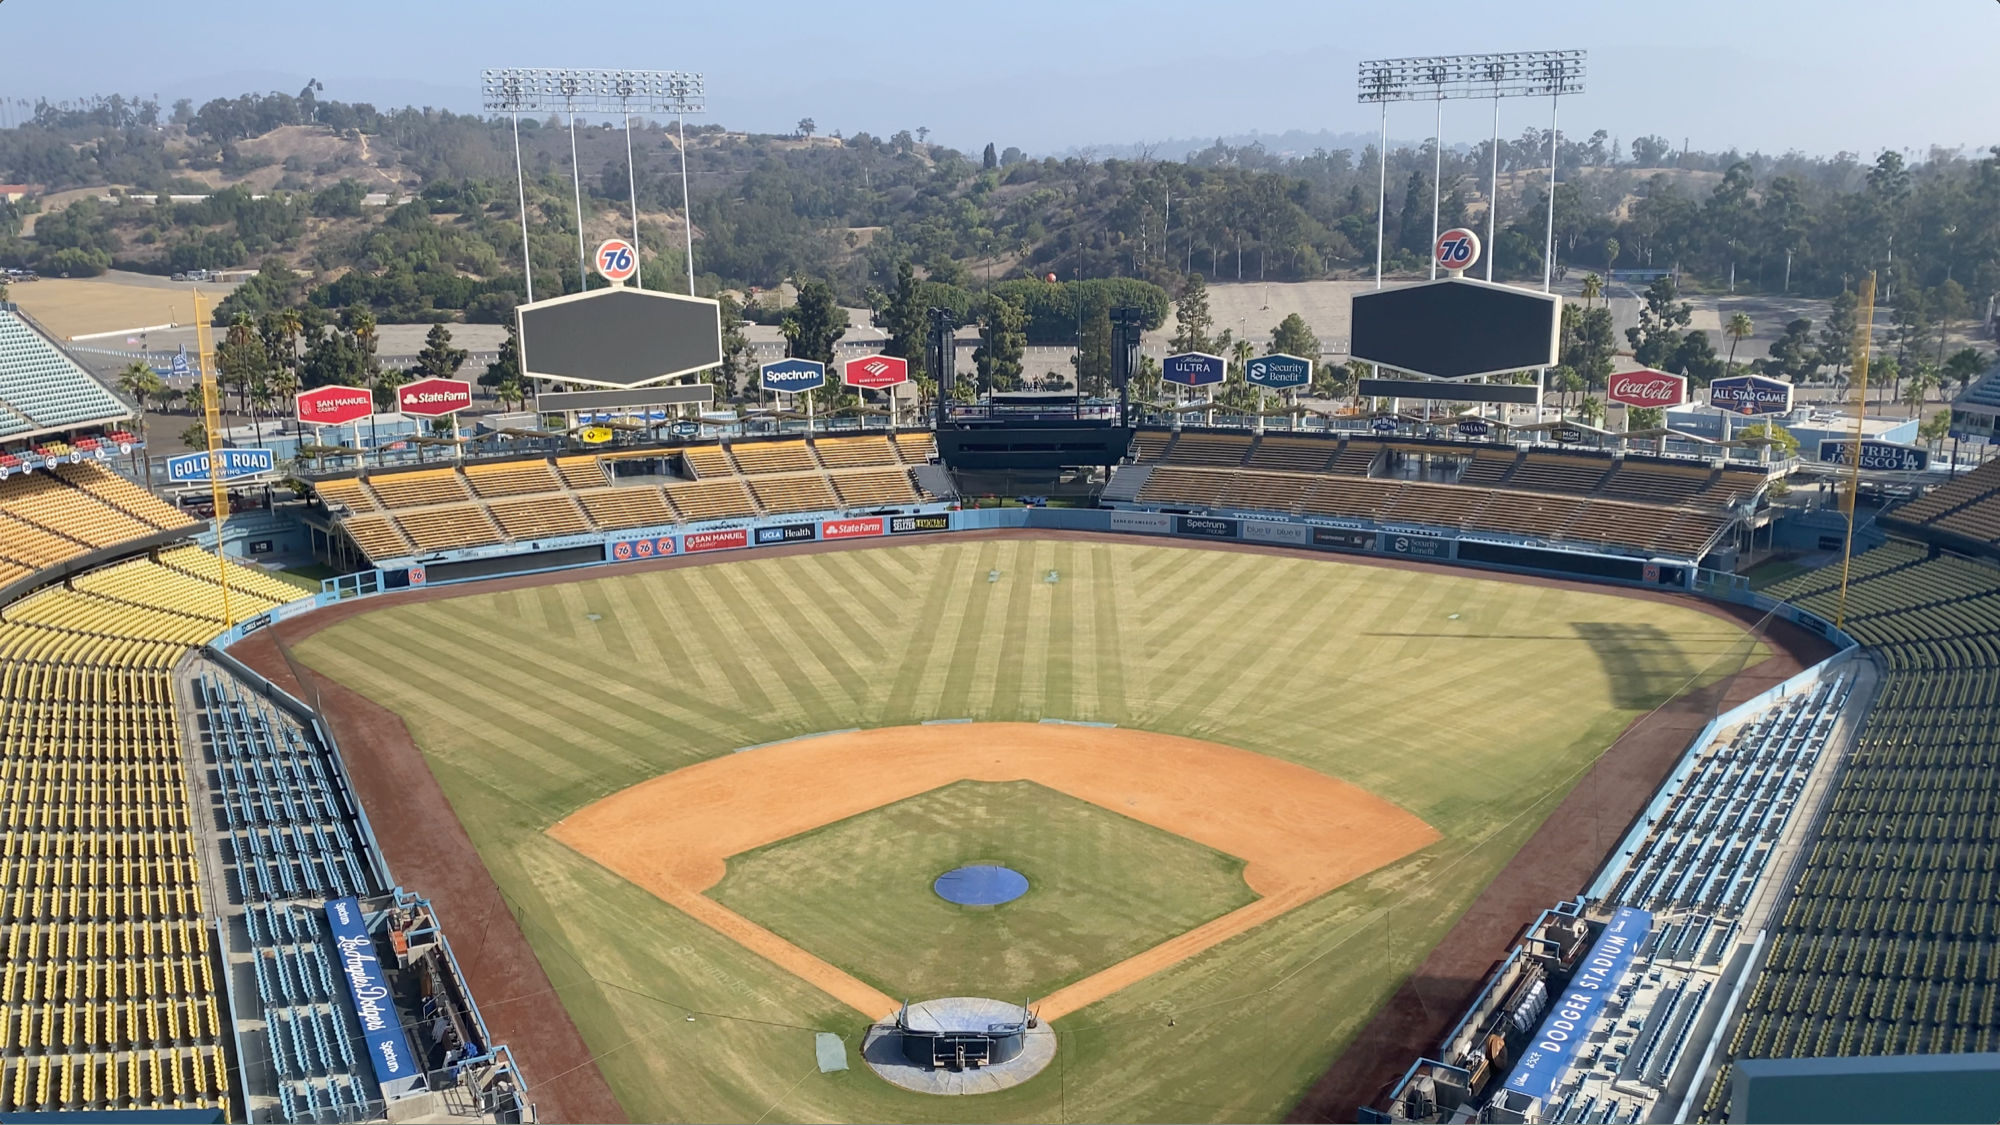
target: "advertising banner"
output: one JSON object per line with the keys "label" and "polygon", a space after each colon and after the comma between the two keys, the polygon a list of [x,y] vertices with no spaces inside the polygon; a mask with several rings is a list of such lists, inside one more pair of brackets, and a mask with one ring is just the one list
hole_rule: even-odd
{"label": "advertising banner", "polygon": [[925,533],[943,532],[950,530],[950,518],[948,514],[939,513],[935,514],[896,516],[890,518],[888,530],[892,534]]}
{"label": "advertising banner", "polygon": [[1716,379],[1709,385],[1709,404],[1715,408],[1748,415],[1786,414],[1792,410],[1794,384],[1761,376],[1745,375]]}
{"label": "advertising banner", "polygon": [[302,424],[325,425],[347,424],[372,415],[374,408],[372,393],[366,388],[343,386],[324,386],[312,390],[300,392],[295,396],[295,417]]}
{"label": "advertising banner", "polygon": [[1382,532],[1380,536],[1379,550],[1384,553],[1425,558],[1451,558],[1451,540],[1431,537]]}
{"label": "advertising banner", "polygon": [[823,521],[820,527],[820,535],[822,539],[831,540],[878,536],[884,534],[884,520],[880,517]]}
{"label": "advertising banner", "polygon": [[817,526],[811,523],[799,523],[760,527],[755,530],[755,542],[759,545],[768,545],[813,540],[817,538]]}
{"label": "advertising banner", "polygon": [[412,1052],[393,1003],[393,999],[372,938],[368,934],[358,898],[351,896],[328,901],[323,908],[331,929],[338,965],[366,1041],[369,1061],[379,1083],[385,1087],[421,1076],[421,1065]]}
{"label": "advertising banner", "polygon": [[687,533],[682,536],[681,546],[684,553],[741,548],[748,546],[748,533],[744,528]]}
{"label": "advertising banner", "polygon": [[1608,381],[1607,399],[1612,402],[1640,408],[1661,408],[1679,405],[1686,401],[1688,381],[1685,377],[1649,369],[1613,374]]}
{"label": "advertising banner", "polygon": [[1240,520],[1214,517],[1175,516],[1173,527],[1174,534],[1216,538],[1238,538]]}
{"label": "advertising banner", "polygon": [[[1921,447],[1874,440],[1862,440],[1860,444],[1860,469],[1867,471],[1924,471],[1928,466],[1929,452]],[[1821,439],[1818,448],[1819,462],[1850,465],[1854,442],[1850,439]]]}
{"label": "advertising banner", "polygon": [[675,554],[673,536],[663,536],[621,540],[607,544],[607,560],[615,562],[637,561]]}
{"label": "advertising banner", "polygon": [[824,388],[827,381],[826,366],[814,360],[792,358],[760,365],[760,384],[766,391],[795,394]]}
{"label": "advertising banner", "polygon": [[884,389],[908,382],[908,365],[906,360],[898,357],[875,354],[848,360],[843,366],[843,382],[848,386],[865,389]]}
{"label": "advertising banner", "polygon": [[440,378],[426,378],[397,387],[399,413],[421,417],[440,417],[463,411],[472,405],[471,385],[468,381]]}
{"label": "advertising banner", "polygon": [[[275,457],[272,450],[263,448],[228,448],[220,451],[223,465],[222,480],[229,481],[251,477],[275,471]],[[208,483],[210,479],[210,453],[203,451],[167,458],[166,465],[168,480],[172,483]]]}
{"label": "advertising banner", "polygon": [[1280,390],[1307,386],[1311,381],[1313,363],[1305,358],[1279,353],[1251,359],[1245,367],[1246,380],[1253,385]]}
{"label": "advertising banner", "polygon": [[1162,379],[1167,382],[1191,387],[1215,385],[1224,382],[1227,362],[1221,357],[1204,353],[1182,353],[1166,357],[1162,364]]}
{"label": "advertising banner", "polygon": [[1113,531],[1120,531],[1153,534],[1169,534],[1172,530],[1172,518],[1162,513],[1115,510],[1110,515],[1110,526]]}
{"label": "advertising banner", "polygon": [[1607,924],[1569,984],[1552,996],[1547,1015],[1506,1082],[1506,1089],[1533,1097],[1547,1099],[1587,1038],[1596,1019],[1615,990],[1651,928],[1653,915],[1644,910],[1621,906]]}
{"label": "advertising banner", "polygon": [[1376,546],[1377,532],[1336,528],[1314,527],[1311,531],[1311,546],[1352,550],[1370,550]]}
{"label": "advertising banner", "polygon": [[1268,521],[1247,520],[1242,523],[1241,534],[1244,540],[1292,545],[1305,545],[1311,541],[1310,528],[1302,524],[1272,522]]}

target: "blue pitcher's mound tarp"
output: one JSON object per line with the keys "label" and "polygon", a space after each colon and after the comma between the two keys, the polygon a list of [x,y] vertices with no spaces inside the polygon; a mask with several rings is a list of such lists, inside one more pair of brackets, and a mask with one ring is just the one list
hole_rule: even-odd
{"label": "blue pitcher's mound tarp", "polygon": [[951,903],[972,906],[990,906],[1008,902],[1020,897],[1029,889],[1028,879],[1020,873],[1004,866],[982,864],[964,866],[945,873],[937,878],[934,884],[934,892]]}

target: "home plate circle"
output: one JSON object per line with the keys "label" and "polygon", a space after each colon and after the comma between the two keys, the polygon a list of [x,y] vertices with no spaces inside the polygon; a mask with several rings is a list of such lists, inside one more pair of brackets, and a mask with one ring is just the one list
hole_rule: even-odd
{"label": "home plate circle", "polygon": [[1042,1071],[1053,1058],[1057,1046],[1055,1033],[1023,1005],[979,997],[950,997],[909,1004],[870,1028],[863,1043],[863,1057],[873,1071],[888,1082],[914,1092],[948,1095],[962,1095],[994,1092],[1023,1083]]}
{"label": "home plate circle", "polygon": [[1013,901],[1027,892],[1030,884],[1024,875],[1002,865],[977,864],[959,867],[940,875],[933,884],[934,891],[942,898],[957,905],[974,906],[991,906]]}

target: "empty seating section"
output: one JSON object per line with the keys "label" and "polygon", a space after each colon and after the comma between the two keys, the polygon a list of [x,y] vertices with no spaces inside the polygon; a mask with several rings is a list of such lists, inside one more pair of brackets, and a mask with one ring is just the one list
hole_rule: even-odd
{"label": "empty seating section", "polygon": [[335,897],[379,895],[388,889],[372,861],[356,805],[334,759],[313,732],[244,690],[231,678],[206,670],[190,685],[198,705],[197,724],[209,776],[209,811],[221,836],[228,887],[242,907],[258,1010],[281,1103],[346,1110],[348,1120],[378,1115],[380,1097],[361,1033],[345,995],[341,973],[319,902]]}
{"label": "empty seating section", "polygon": [[92,495],[98,500],[159,529],[177,528],[191,523],[191,518],[105,466],[92,462],[59,466],[51,470],[57,478]]}
{"label": "empty seating section", "polygon": [[896,451],[890,444],[886,436],[845,438],[824,438],[814,441],[814,447],[822,464],[829,468],[843,468],[881,466],[894,466],[900,464]]}
{"label": "empty seating section", "polygon": [[720,445],[707,446],[691,446],[681,452],[692,475],[697,478],[726,477],[735,475],[736,467],[726,450]]}
{"label": "empty seating section", "polygon": [[1599,494],[1606,497],[1665,504],[1682,504],[1708,488],[1715,471],[1706,467],[1687,467],[1655,465],[1624,461],[1604,484]]}
{"label": "empty seating section", "polygon": [[1697,503],[1722,506],[1749,498],[1769,483],[1769,474],[1762,470],[1732,468],[1723,468],[1717,481],[1706,491],[1697,495],[1694,499]]}
{"label": "empty seating section", "polygon": [[[242,590],[279,604],[295,600],[309,592],[258,568],[230,563],[228,582],[232,591]],[[161,565],[204,582],[215,581],[218,577],[218,567],[215,554],[198,546],[184,545],[161,550],[157,560]]]}
{"label": "empty seating section", "polygon": [[601,488],[610,483],[604,466],[597,458],[589,456],[556,457],[555,469],[564,487],[575,489]]}
{"label": "empty seating section", "polygon": [[525,497],[491,502],[488,509],[508,538],[518,540],[583,533],[590,529],[583,513],[566,495]]}
{"label": "empty seating section", "polygon": [[[1994,733],[2000,726],[2000,568],[1894,540],[1853,560],[1845,629],[1875,651],[1885,675],[1858,742],[1845,761],[1822,824],[1793,879],[1793,893],[1774,922],[1765,969],[1748,986],[1744,1017],[1728,1048],[1732,1059],[1990,1052],[2000,1048],[2000,784]],[[1832,620],[1838,599],[1839,566],[1778,582],[1770,591]],[[1711,1121],[1727,1109],[1730,1067],[1703,1093],[1702,1114]]]}
{"label": "empty seating section", "polygon": [[1328,475],[1314,478],[1300,501],[1300,508],[1303,513],[1371,519],[1406,483],[1351,476]]}
{"label": "empty seating section", "polygon": [[1378,518],[1391,523],[1412,523],[1448,527],[1459,527],[1468,523],[1484,508],[1491,494],[1488,490],[1448,485],[1415,486],[1409,485],[1394,491],[1387,505],[1379,511]]}
{"label": "empty seating section", "polygon": [[1138,500],[1143,503],[1221,507],[1221,495],[1230,478],[1230,474],[1175,468],[1165,464],[1155,468],[1138,494]]}
{"label": "empty seating section", "polygon": [[684,520],[692,521],[750,517],[758,512],[741,478],[671,484],[665,490],[668,500]]}
{"label": "empty seating section", "polygon": [[919,433],[891,434],[889,438],[890,443],[897,451],[902,461],[908,464],[928,464],[938,460],[937,448],[934,435],[927,431]]}
{"label": "empty seating section", "polygon": [[1318,439],[1265,436],[1257,442],[1248,459],[1250,468],[1305,472],[1319,472],[1325,470],[1339,448],[1339,442],[1329,439]]}
{"label": "empty seating section", "polygon": [[1225,467],[1242,465],[1250,448],[1251,437],[1244,434],[1215,434],[1183,431],[1167,452],[1165,459],[1170,464]]}
{"label": "empty seating section", "polygon": [[194,521],[103,466],[91,461],[54,470],[11,476],[0,484],[0,539],[0,558],[34,570],[154,532],[191,526]]}
{"label": "empty seating section", "polygon": [[1578,513],[1584,504],[1579,498],[1496,490],[1471,525],[1487,530],[1542,537],[1555,537]]}
{"label": "empty seating section", "polygon": [[1174,438],[1174,434],[1157,431],[1141,431],[1135,434],[1134,443],[1134,451],[1135,461],[1139,463],[1151,463],[1163,460]]}
{"label": "empty seating section", "polygon": [[[72,588],[48,588],[6,608],[0,626],[0,943],[0,1036],[0,1112],[227,1106],[231,1071],[224,1045],[229,1034],[208,926],[200,854],[192,827],[169,671],[187,646],[221,632],[221,590],[213,581],[144,559],[80,575]],[[232,607],[245,616],[275,606],[258,576],[232,562]]]}
{"label": "empty seating section", "polygon": [[406,556],[416,548],[388,515],[364,515],[351,517],[341,521],[340,526],[369,559],[379,560]]}
{"label": "empty seating section", "polygon": [[759,505],[768,513],[784,513],[829,510],[841,506],[825,477],[817,473],[801,473],[776,476],[750,478],[749,483]]}
{"label": "empty seating section", "polygon": [[10,309],[0,308],[0,437],[116,420],[129,416],[130,411],[63,352]]}
{"label": "empty seating section", "polygon": [[378,507],[373,497],[361,479],[357,477],[315,481],[314,488],[321,501],[329,507],[344,507],[356,513],[377,511]]}
{"label": "empty seating section", "polygon": [[502,541],[503,534],[478,504],[461,504],[452,506],[406,511],[396,515],[397,523],[419,551],[429,552],[483,545]]}
{"label": "empty seating section", "polygon": [[804,440],[769,442],[731,443],[730,450],[741,470],[747,474],[790,472],[811,470],[819,467],[808,444]]}
{"label": "empty seating section", "polygon": [[601,488],[578,494],[591,521],[601,529],[624,529],[665,525],[676,521],[658,487]]}
{"label": "empty seating section", "polygon": [[1290,512],[1295,510],[1311,480],[1308,476],[1286,473],[1244,471],[1228,474],[1228,483],[1220,497],[1220,506]]}
{"label": "empty seating section", "polygon": [[1479,449],[1475,451],[1463,470],[1458,482],[1463,485],[1499,486],[1512,470],[1520,455],[1514,450]]}
{"label": "empty seating section", "polygon": [[482,498],[506,497],[555,491],[562,486],[546,461],[537,460],[525,462],[511,462],[492,464],[469,464],[465,466],[465,475],[475,493]]}
{"label": "empty seating section", "polygon": [[368,478],[368,485],[380,499],[383,506],[392,510],[467,501],[473,498],[456,470],[447,468],[394,473],[374,474]]}
{"label": "empty seating section", "polygon": [[1535,491],[1581,495],[1593,492],[1605,478],[1612,466],[1609,460],[1600,461],[1533,453],[1529,453],[1516,465],[1508,487]]}
{"label": "empty seating section", "polygon": [[883,469],[836,472],[829,475],[842,507],[870,507],[914,504],[920,500],[911,482],[909,471],[901,466]]}
{"label": "empty seating section", "polygon": [[1996,460],[1952,480],[1922,497],[1891,512],[1892,516],[1908,522],[1927,525],[1988,543],[2000,544],[2000,460]]}

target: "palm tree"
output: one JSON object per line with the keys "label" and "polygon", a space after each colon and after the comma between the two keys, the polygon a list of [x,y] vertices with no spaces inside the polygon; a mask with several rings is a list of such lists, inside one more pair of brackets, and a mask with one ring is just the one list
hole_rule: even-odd
{"label": "palm tree", "polygon": [[1587,311],[1595,300],[1601,296],[1603,291],[1603,281],[1594,271],[1586,274],[1582,282],[1581,294]]}
{"label": "palm tree", "polygon": [[1577,414],[1591,425],[1601,427],[1605,412],[1605,405],[1600,399],[1593,395],[1587,395],[1578,403]]}
{"label": "palm tree", "polygon": [[115,382],[119,390],[143,408],[147,399],[155,397],[164,386],[163,382],[148,364],[142,361],[134,361],[118,373]]}
{"label": "palm tree", "polygon": [[1921,366],[1918,371],[1912,375],[1902,394],[1902,400],[1910,409],[1910,417],[1915,418],[1926,401],[1928,392],[1935,381],[1935,377]]}
{"label": "palm tree", "polygon": [[1621,250],[1620,244],[1616,238],[1607,238],[1604,245],[1604,249],[1607,265],[1607,274],[1612,272]]}
{"label": "palm tree", "polygon": [[1731,315],[1725,327],[1725,333],[1730,337],[1730,346],[1727,367],[1733,370],[1733,356],[1738,344],[1754,333],[1754,327],[1751,319],[1745,312],[1738,312]]}

